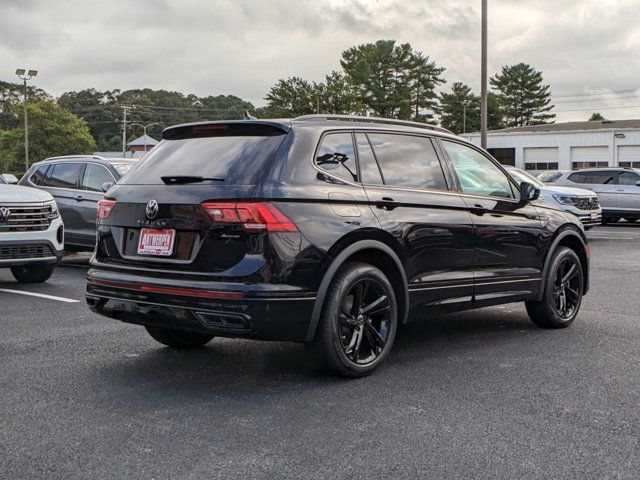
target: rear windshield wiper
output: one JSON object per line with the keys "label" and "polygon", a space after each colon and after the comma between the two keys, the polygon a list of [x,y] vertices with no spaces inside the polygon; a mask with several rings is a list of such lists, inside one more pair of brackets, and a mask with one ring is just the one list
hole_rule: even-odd
{"label": "rear windshield wiper", "polygon": [[224,182],[224,178],[211,177],[213,178],[199,176],[181,175],[176,175],[172,176],[160,176],[161,180],[166,184],[175,184],[196,183],[206,181],[211,181]]}

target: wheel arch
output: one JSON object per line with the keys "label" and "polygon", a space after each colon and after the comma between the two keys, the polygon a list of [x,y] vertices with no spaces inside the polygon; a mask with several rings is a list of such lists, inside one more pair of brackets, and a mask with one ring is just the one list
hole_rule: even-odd
{"label": "wheel arch", "polygon": [[325,298],[331,282],[342,265],[349,261],[361,261],[372,265],[378,268],[387,276],[393,287],[396,295],[400,323],[406,323],[409,311],[409,300],[408,283],[404,266],[397,253],[387,244],[382,241],[369,239],[355,241],[341,250],[330,263],[323,276],[318,290],[305,340],[309,342],[313,340],[320,317]]}
{"label": "wheel arch", "polygon": [[580,260],[583,272],[583,280],[584,290],[583,294],[587,294],[589,287],[589,251],[587,239],[574,227],[568,226],[558,232],[552,241],[546,255],[543,267],[541,285],[537,300],[541,301],[545,291],[547,275],[553,253],[560,247],[563,246],[570,248],[575,252]]}

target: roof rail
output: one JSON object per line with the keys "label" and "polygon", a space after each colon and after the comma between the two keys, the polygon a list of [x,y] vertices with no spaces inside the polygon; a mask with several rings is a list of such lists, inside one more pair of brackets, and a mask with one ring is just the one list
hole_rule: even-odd
{"label": "roof rail", "polygon": [[307,114],[295,118],[291,121],[306,121],[321,120],[346,121],[381,124],[407,126],[409,127],[420,128],[454,135],[451,131],[442,127],[434,125],[412,121],[374,117],[351,115],[327,114]]}

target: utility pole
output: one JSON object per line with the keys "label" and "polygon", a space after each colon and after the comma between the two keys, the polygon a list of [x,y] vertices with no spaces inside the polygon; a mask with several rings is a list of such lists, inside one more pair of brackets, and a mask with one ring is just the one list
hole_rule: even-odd
{"label": "utility pole", "polygon": [[466,133],[466,115],[467,103],[467,99],[465,99],[462,101],[463,113],[463,133]]}
{"label": "utility pole", "polygon": [[127,118],[129,111],[132,107],[126,105],[122,105],[123,114],[122,147],[122,151],[123,157],[125,156],[126,152],[126,144],[127,122]]}
{"label": "utility pole", "polygon": [[486,149],[487,145],[488,110],[487,102],[488,98],[487,59],[487,43],[488,33],[487,35],[488,24],[487,20],[488,0],[482,0],[482,7],[481,60],[481,142],[481,147]]}
{"label": "utility pole", "polygon": [[30,70],[26,73],[26,69],[17,69],[16,74],[19,78],[23,80],[24,90],[24,139],[25,161],[25,173],[29,168],[29,153],[28,146],[29,148],[28,131],[28,119],[27,98],[28,94],[27,85],[27,81],[36,76],[37,76],[38,72],[37,70]]}

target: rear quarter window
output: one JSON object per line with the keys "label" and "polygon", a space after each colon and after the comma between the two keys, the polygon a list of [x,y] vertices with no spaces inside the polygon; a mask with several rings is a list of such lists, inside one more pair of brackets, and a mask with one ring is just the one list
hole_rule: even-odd
{"label": "rear quarter window", "polygon": [[345,132],[341,133],[331,133],[324,136],[318,148],[316,155],[315,164],[324,171],[344,180],[355,182],[358,180],[354,146],[351,132]]}
{"label": "rear quarter window", "polygon": [[261,177],[268,161],[275,153],[286,136],[284,132],[277,135],[236,135],[164,140],[159,144],[142,160],[137,163],[119,182],[120,184],[163,185],[162,176],[200,176],[210,178],[224,178],[224,185],[255,185]]}

